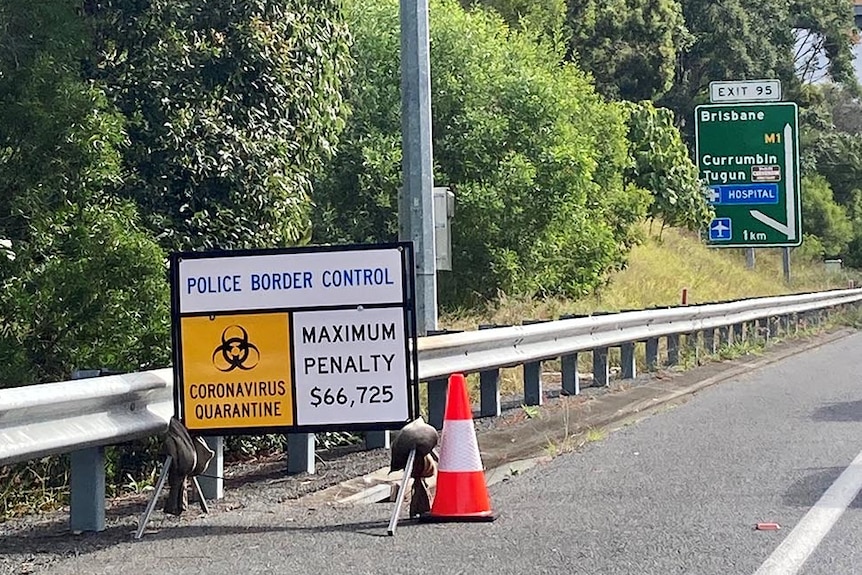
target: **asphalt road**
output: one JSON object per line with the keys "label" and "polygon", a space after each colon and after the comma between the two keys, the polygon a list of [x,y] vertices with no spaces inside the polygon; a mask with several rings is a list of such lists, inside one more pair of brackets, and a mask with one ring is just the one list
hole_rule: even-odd
{"label": "asphalt road", "polygon": [[[239,574],[268,573],[365,573],[444,574],[448,573],[683,574],[709,575],[793,573],[829,575],[862,572],[862,500],[856,495],[862,482],[862,462],[849,467],[862,448],[862,334],[856,334],[702,391],[688,401],[609,433],[605,438],[490,488],[490,495],[499,519],[489,524],[401,524],[394,538],[385,535],[392,504],[338,508],[309,509],[297,503],[254,503],[227,513],[179,520],[139,539],[55,563],[46,573],[132,574],[165,573]],[[753,529],[757,522],[777,522],[782,528],[773,532]]]}

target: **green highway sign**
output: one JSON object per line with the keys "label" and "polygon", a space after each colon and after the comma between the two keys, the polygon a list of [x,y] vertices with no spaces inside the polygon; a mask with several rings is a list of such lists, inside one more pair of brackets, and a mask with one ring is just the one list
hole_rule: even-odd
{"label": "green highway sign", "polygon": [[709,245],[716,247],[770,247],[797,246],[802,243],[802,234],[797,105],[791,102],[700,105],[695,110],[696,155],[701,177],[709,187],[709,200],[715,210],[715,217],[709,225],[706,236]]}

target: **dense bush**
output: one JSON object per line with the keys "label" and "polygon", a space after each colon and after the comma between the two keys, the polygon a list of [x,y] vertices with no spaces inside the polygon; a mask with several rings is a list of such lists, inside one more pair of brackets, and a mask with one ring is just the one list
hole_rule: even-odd
{"label": "dense bush", "polygon": [[802,182],[802,190],[801,196],[803,227],[810,234],[818,237],[824,256],[835,256],[845,254],[849,243],[853,238],[853,227],[845,208],[834,201],[832,190],[828,182],[823,176],[817,175],[803,177]]}
{"label": "dense bush", "polygon": [[694,231],[704,228],[714,215],[706,197],[707,187],[699,178],[699,169],[692,161],[678,129],[674,124],[672,111],[664,108],[656,108],[649,100],[638,103],[624,103],[628,114],[628,137],[630,141],[631,164],[626,171],[626,178],[636,185],[649,191],[654,199],[649,208],[649,218],[660,220],[663,225],[685,228]]}
{"label": "dense bush", "polygon": [[[456,196],[456,214],[453,229],[453,274],[441,274],[441,303],[458,304],[493,296],[498,292],[581,295],[594,288],[608,271],[622,264],[628,247],[636,240],[632,225],[644,216],[649,194],[622,181],[627,158],[625,114],[619,106],[606,103],[596,94],[588,78],[571,64],[560,64],[561,55],[524,33],[511,31],[496,14],[482,11],[466,12],[454,1],[442,0],[431,3],[431,73],[435,185],[452,185]],[[397,238],[397,194],[401,179],[398,2],[391,0],[374,4],[354,3],[348,9],[357,65],[348,96],[352,111],[340,152],[316,188],[315,241],[377,241]]]}
{"label": "dense bush", "polygon": [[166,249],[199,249],[285,246],[305,240],[309,232],[310,177],[333,148],[343,121],[341,79],[349,67],[346,30],[340,19],[339,0],[109,0],[87,4],[97,30],[99,57],[92,60],[89,75],[104,85],[109,98],[128,120],[129,145],[122,153],[127,173],[120,191],[139,205],[148,227]]}
{"label": "dense bush", "polygon": [[110,196],[121,177],[119,152],[124,140],[123,121],[98,88],[80,79],[79,62],[89,54],[89,31],[70,2],[38,2],[0,8],[0,26],[11,49],[0,53],[0,237],[8,245],[0,255],[0,357],[4,358],[0,387],[66,379],[74,367],[108,367],[131,370],[167,362],[170,343],[167,321],[167,288],[163,254],[154,241],[141,231],[134,206]]}

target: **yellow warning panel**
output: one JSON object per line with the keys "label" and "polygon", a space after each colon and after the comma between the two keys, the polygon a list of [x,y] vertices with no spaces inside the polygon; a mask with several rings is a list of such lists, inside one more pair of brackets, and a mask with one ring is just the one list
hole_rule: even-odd
{"label": "yellow warning panel", "polygon": [[181,349],[183,381],[183,413],[185,426],[191,430],[267,427],[287,427],[293,425],[293,402],[291,380],[289,315],[284,313],[242,315],[181,317]]}

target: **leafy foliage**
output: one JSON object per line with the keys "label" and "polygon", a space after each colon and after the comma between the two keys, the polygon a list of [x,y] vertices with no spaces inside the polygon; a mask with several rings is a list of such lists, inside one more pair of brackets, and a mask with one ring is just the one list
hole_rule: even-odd
{"label": "leafy foliage", "polygon": [[478,7],[493,10],[499,14],[510,28],[525,31],[531,31],[543,39],[558,40],[563,33],[566,17],[567,8],[565,0],[460,0],[460,5],[466,9]]}
{"label": "leafy foliage", "polygon": [[699,178],[699,170],[690,158],[679,131],[674,125],[672,112],[664,108],[657,108],[649,101],[637,103],[626,103],[625,107],[628,111],[628,138],[631,143],[632,163],[626,173],[628,179],[636,185],[649,191],[654,197],[649,209],[649,218],[662,220],[662,225],[681,227],[694,231],[701,229],[713,218],[713,211],[706,200],[707,188]]}
{"label": "leafy foliage", "polygon": [[109,96],[127,119],[130,143],[122,159],[129,172],[121,191],[140,206],[149,227],[167,249],[219,249],[289,245],[308,239],[310,178],[333,148],[343,121],[341,79],[348,69],[347,30],[340,21],[338,0],[151,0],[108,0],[88,3],[89,11],[98,23],[100,56],[91,63],[90,75],[106,85]]}
{"label": "leafy foliage", "polygon": [[108,367],[131,370],[166,360],[168,356],[167,295],[162,251],[139,228],[134,207],[111,197],[109,191],[119,182],[119,151],[124,138],[122,121],[97,88],[80,80],[78,64],[88,51],[87,30],[72,2],[34,2],[0,9],[0,25],[7,48],[0,57],[0,236],[10,244],[0,262],[0,356],[7,358],[0,379],[0,387],[67,378],[74,367]]}
{"label": "leafy foliage", "polygon": [[674,110],[680,118],[690,119],[695,105],[702,102],[709,82],[719,80],[740,80],[754,78],[779,78],[786,89],[795,82],[792,59],[793,35],[789,23],[789,8],[786,0],[766,0],[754,4],[740,0],[713,2],[709,0],[681,0],[686,26],[693,37],[692,45],[681,55],[673,87],[661,101],[666,106]]}
{"label": "leafy foliage", "polygon": [[826,71],[832,80],[841,84],[854,93],[858,93],[858,85],[853,66],[853,55],[851,49],[855,36],[853,2],[849,0],[832,0],[825,2],[818,0],[791,0],[790,5],[790,15],[792,28],[800,31],[800,42],[810,49],[796,49],[795,68],[806,81],[821,80],[822,77],[813,76],[819,67],[815,62],[824,56],[826,61]]}
{"label": "leafy foliage", "polygon": [[[820,87],[810,86],[801,92],[800,131],[801,164],[804,174],[810,178],[822,178],[829,189],[829,196],[843,210],[851,225],[851,240],[837,252],[835,246],[822,246],[822,255],[841,255],[849,266],[862,265],[862,184],[862,145],[853,111],[856,105],[845,90],[830,86]],[[807,233],[819,236],[828,236],[833,234],[830,228],[820,228],[832,219],[822,216],[819,221],[804,219],[803,226]],[[809,190],[803,187],[802,198],[804,203]],[[836,236],[843,239],[845,231],[839,231]]]}
{"label": "leafy foliage", "polygon": [[673,88],[659,101],[674,110],[680,122],[685,124],[685,135],[690,138],[693,124],[690,120],[695,105],[704,102],[709,82],[719,80],[739,80],[759,78],[779,78],[786,99],[794,99],[799,93],[801,83],[795,72],[804,65],[799,60],[806,58],[804,49],[798,50],[797,40],[810,32],[829,57],[828,68],[832,80],[842,83],[855,92],[857,83],[852,72],[852,55],[850,51],[855,34],[850,0],[837,0],[825,3],[817,0],[766,0],[755,3],[732,0],[713,2],[709,0],[681,0],[686,25],[694,39],[692,45],[680,56]]}
{"label": "leafy foliage", "polygon": [[834,201],[832,191],[827,180],[822,175],[815,175],[802,178],[802,214],[804,226],[808,233],[818,238],[825,256],[836,256],[845,252],[849,243],[853,238],[852,224],[845,208]]}
{"label": "leafy foliage", "polygon": [[[435,182],[453,186],[457,203],[453,234],[454,272],[441,278],[441,301],[452,305],[494,296],[498,292],[582,295],[597,285],[606,272],[623,263],[627,248],[637,239],[632,225],[644,215],[649,195],[623,183],[622,174],[628,156],[622,109],[606,103],[594,92],[586,76],[571,64],[559,65],[560,54],[509,28],[492,12],[465,12],[456,2],[443,0],[431,4],[433,150],[435,158]],[[400,183],[400,106],[398,62],[391,56],[399,50],[397,3],[392,0],[373,5],[354,3],[349,12],[358,64],[349,95],[353,112],[344,137],[345,146],[316,188],[316,240],[321,241],[393,240],[397,234],[397,190]]]}
{"label": "leafy foliage", "polygon": [[635,101],[659,98],[671,88],[678,56],[689,45],[691,38],[686,28],[679,0],[570,0],[568,4],[567,27],[569,34],[569,53],[582,68],[592,74],[598,91],[607,97]]}

